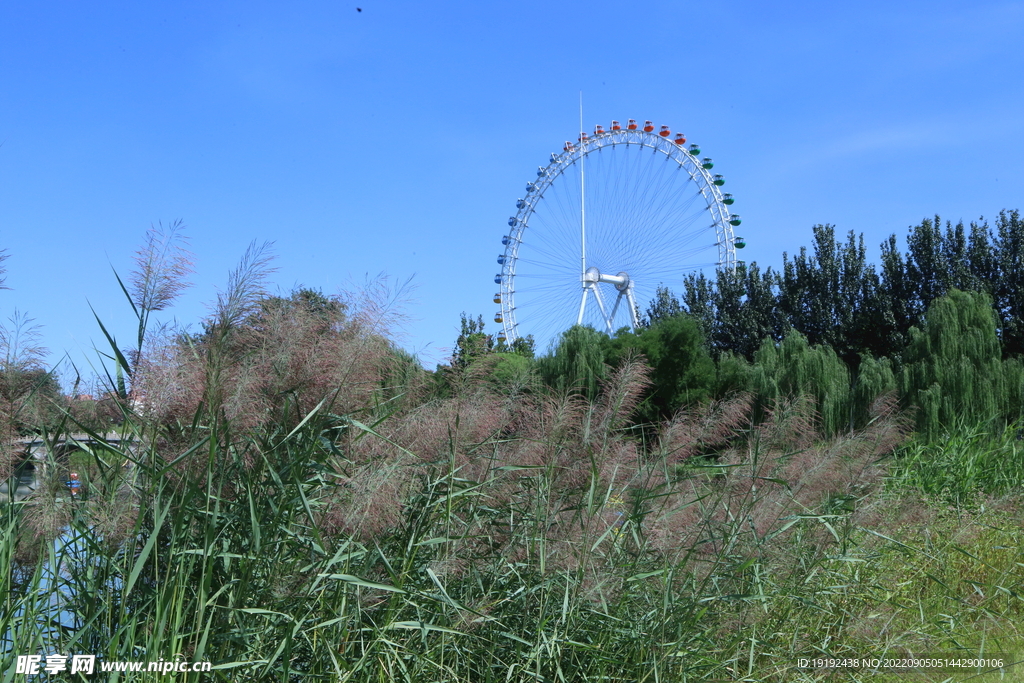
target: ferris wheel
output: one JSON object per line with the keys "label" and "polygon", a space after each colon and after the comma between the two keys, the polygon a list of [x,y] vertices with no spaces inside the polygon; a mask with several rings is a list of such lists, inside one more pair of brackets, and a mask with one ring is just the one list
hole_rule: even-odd
{"label": "ferris wheel", "polygon": [[589,325],[610,335],[625,326],[635,331],[640,323],[641,309],[653,299],[659,286],[678,287],[686,273],[712,267],[736,269],[736,249],[746,245],[732,230],[742,222],[738,215],[731,213],[732,195],[721,191],[725,178],[712,172],[714,164],[695,143],[687,146],[685,136],[647,121],[641,126],[631,119],[625,127],[613,120],[608,130],[598,125],[592,135],[581,133],[576,143],[566,142],[561,153],[551,153],[549,165],[538,168],[537,177],[526,185],[526,194],[516,202],[517,213],[510,217],[497,261],[502,270],[493,279],[500,287],[493,300],[501,307],[493,319],[503,327],[497,339],[510,343],[529,334],[545,346],[573,324]]}

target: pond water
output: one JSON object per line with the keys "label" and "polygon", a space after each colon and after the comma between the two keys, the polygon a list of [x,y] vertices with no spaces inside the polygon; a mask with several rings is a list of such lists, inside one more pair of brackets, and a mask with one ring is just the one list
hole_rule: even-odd
{"label": "pond water", "polygon": [[12,498],[10,491],[11,487],[14,486],[14,491],[13,500],[18,501],[23,500],[37,488],[38,484],[35,468],[21,466],[9,480],[0,484],[0,503],[5,502],[9,502]]}
{"label": "pond water", "polygon": [[[84,561],[87,552],[84,542],[70,529],[65,529],[53,542],[52,557],[56,558],[55,567],[49,562],[43,562],[35,587],[15,609],[11,619],[16,625],[24,619],[26,614],[35,614],[36,626],[22,624],[12,627],[20,630],[37,631],[41,636],[42,654],[53,653],[53,644],[59,642],[61,633],[79,627],[77,615],[70,608],[75,595],[68,581],[69,573],[67,565]],[[37,654],[32,652],[12,652],[15,640],[10,628],[0,639],[0,651],[15,654]]]}

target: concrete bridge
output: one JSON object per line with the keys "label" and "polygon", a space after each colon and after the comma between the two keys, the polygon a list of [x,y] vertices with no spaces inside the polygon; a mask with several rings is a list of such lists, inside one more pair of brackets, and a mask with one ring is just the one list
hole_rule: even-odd
{"label": "concrete bridge", "polygon": [[[102,436],[103,442],[99,441],[84,433],[66,435],[58,439],[46,440],[38,436],[23,437],[15,440],[12,445],[16,454],[20,454],[20,460],[11,479],[0,483],[0,502],[17,501],[22,500],[34,492],[45,479],[48,467],[54,464],[62,464],[67,462],[71,454],[77,451],[84,451],[88,447],[102,443],[118,447],[123,443],[118,434],[109,433]],[[10,490],[13,485],[13,496]]]}

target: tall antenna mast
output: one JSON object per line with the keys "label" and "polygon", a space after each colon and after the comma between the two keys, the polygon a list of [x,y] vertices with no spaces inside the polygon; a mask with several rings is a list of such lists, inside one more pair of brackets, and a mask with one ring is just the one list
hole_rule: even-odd
{"label": "tall antenna mast", "polygon": [[[595,285],[588,281],[587,275],[586,254],[585,211],[585,154],[582,153],[584,144],[583,121],[583,98],[580,90],[580,130],[579,141],[581,153],[580,158],[581,203],[580,210],[581,256],[581,284],[582,292],[577,321],[577,325],[581,325],[583,321],[588,292]],[[600,298],[596,289],[594,293],[600,307]]]}
{"label": "tall antenna mast", "polygon": [[[580,159],[581,181],[581,278],[586,272],[586,263],[585,248],[586,244],[585,235],[585,155],[581,155]],[[579,138],[581,147],[584,141],[583,134],[583,106],[582,89],[580,92],[580,133]]]}

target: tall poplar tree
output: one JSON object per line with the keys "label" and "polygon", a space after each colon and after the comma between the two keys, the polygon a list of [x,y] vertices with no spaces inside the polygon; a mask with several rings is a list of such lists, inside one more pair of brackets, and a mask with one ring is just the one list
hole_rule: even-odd
{"label": "tall poplar tree", "polygon": [[996,222],[995,251],[998,273],[994,293],[994,304],[1000,323],[1003,351],[1006,356],[1024,356],[1024,221],[1017,210],[1001,212]]}

